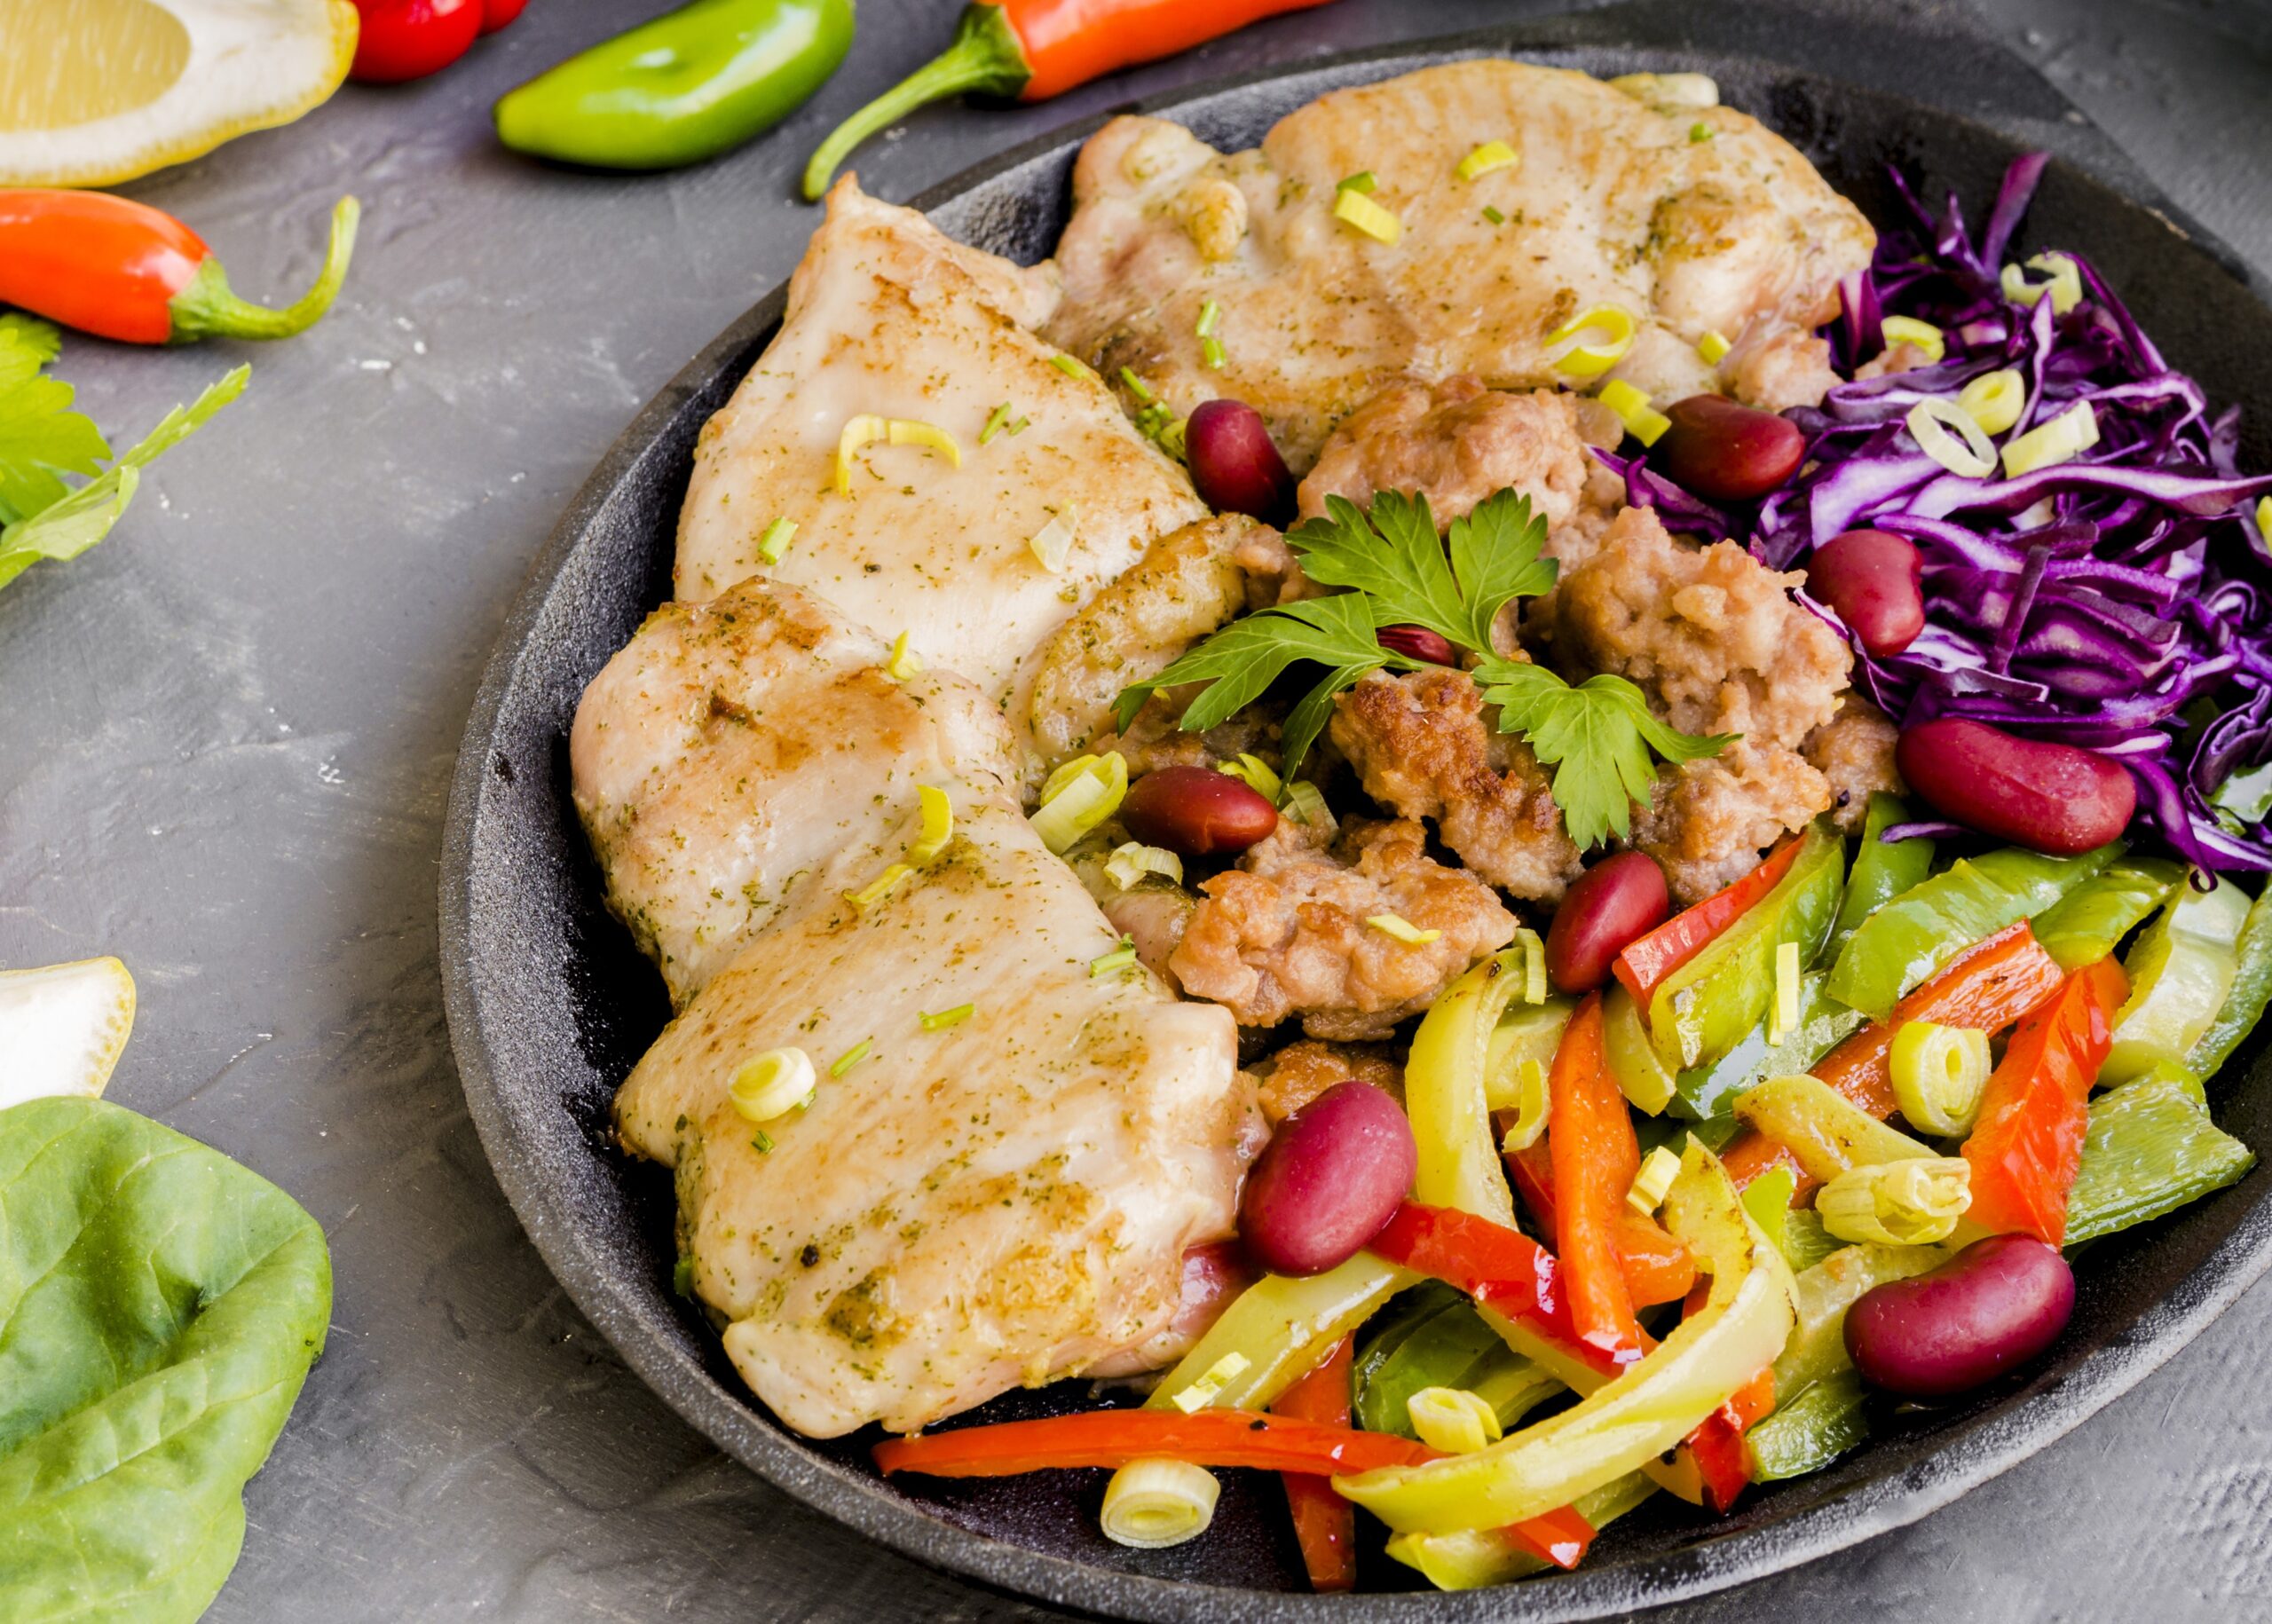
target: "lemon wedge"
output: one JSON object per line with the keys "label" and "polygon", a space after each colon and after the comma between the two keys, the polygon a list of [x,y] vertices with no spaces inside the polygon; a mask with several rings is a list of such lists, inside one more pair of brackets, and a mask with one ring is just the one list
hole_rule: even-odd
{"label": "lemon wedge", "polygon": [[114,956],[38,968],[0,973],[0,1109],[44,1096],[100,1096],[131,1031],[136,1005],[136,987],[125,966]]}
{"label": "lemon wedge", "polygon": [[330,97],[347,74],[357,40],[358,16],[350,0],[0,0],[0,39],[28,48],[0,51],[0,185],[94,186],[121,182],[198,156],[240,134],[290,122]]}

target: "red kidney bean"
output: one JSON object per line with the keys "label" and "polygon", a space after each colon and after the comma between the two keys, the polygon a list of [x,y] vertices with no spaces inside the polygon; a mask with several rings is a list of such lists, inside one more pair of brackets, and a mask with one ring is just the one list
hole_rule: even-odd
{"label": "red kidney bean", "polygon": [[1119,816],[1135,840],[1194,857],[1241,853],[1272,833],[1279,816],[1269,800],[1236,777],[1199,766],[1171,766],[1149,772],[1132,784],[1122,803]]}
{"label": "red kidney bean", "polygon": [[1665,410],[1670,424],[1650,451],[1650,460],[1659,472],[1698,496],[1718,501],[1748,501],[1765,495],[1786,481],[1799,467],[1804,452],[1805,438],[1795,424],[1774,414],[1745,406],[1715,395],[1691,396]]}
{"label": "red kidney bean", "polygon": [[1376,639],[1382,646],[1416,659],[1441,666],[1455,666],[1457,663],[1456,654],[1449,642],[1440,635],[1428,628],[1416,625],[1399,624],[1377,628]]}
{"label": "red kidney bean", "polygon": [[1984,723],[1961,718],[1943,718],[1906,727],[1898,740],[1895,760],[1902,777],[1935,810],[1976,831],[2050,855],[2072,855],[2100,846],[2123,833],[2135,808],[2136,787],[2127,772],[2113,760],[2091,751],[2055,742],[2024,739]]}
{"label": "red kidney bean", "polygon": [[1855,1302],[1847,1313],[1843,1333],[1846,1348],[1865,1381],[1889,1391],[1916,1398],[1944,1398],[1978,1385],[2039,1355],[2055,1341],[2070,1318],[2076,1291],[2071,1270],[2058,1250],[2030,1236],[2006,1234],[1977,1242],[1929,1273],[1874,1287]]}
{"label": "red kidney bean", "polygon": [[1382,1089],[1351,1079],[1333,1085],[1281,1123],[1249,1176],[1241,1201],[1241,1238],[1250,1257],[1262,1268],[1280,1274],[1307,1275],[1334,1268],[1362,1249],[1386,1225],[1408,1190],[1416,1169],[1416,1146],[1404,1113]]}
{"label": "red kidney bean", "polygon": [[1191,1249],[1184,1254],[1180,1304],[1170,1326],[1176,1334],[1195,1337],[1204,1333],[1234,1298],[1253,1282],[1254,1275],[1237,1242],[1214,1242]]}
{"label": "red kidney bean", "polygon": [[1834,610],[1869,654],[1882,658],[1901,653],[1922,630],[1926,620],[1921,592],[1921,559],[1916,548],[1905,539],[1880,531],[1863,529],[1843,532],[1816,549],[1804,564],[1809,592]]}
{"label": "red kidney bean", "polygon": [[1197,493],[1215,510],[1242,513],[1272,523],[1290,512],[1296,485],[1260,414],[1241,401],[1221,398],[1204,402],[1191,413],[1186,423],[1186,457]]}
{"label": "red kidney bean", "polygon": [[1607,858],[1589,868],[1569,888],[1555,913],[1545,941],[1547,970],[1557,989],[1578,994],[1601,987],[1609,977],[1612,963],[1623,948],[1662,922],[1670,910],[1667,883],[1655,860],[1645,853],[1630,850]]}

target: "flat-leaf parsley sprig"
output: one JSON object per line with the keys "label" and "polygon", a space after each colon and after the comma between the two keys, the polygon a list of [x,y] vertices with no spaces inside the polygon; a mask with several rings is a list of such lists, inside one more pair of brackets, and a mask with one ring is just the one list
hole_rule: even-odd
{"label": "flat-leaf parsley sprig", "polygon": [[1507,603],[1552,589],[1558,565],[1540,556],[1547,525],[1524,496],[1503,488],[1452,524],[1440,539],[1424,496],[1380,491],[1368,511],[1340,496],[1328,497],[1328,514],[1302,522],[1286,534],[1311,580],[1345,592],[1265,610],[1235,621],[1145,682],[1122,690],[1115,707],[1124,731],[1152,691],[1181,684],[1207,683],[1181,717],[1184,730],[1211,729],[1253,702],[1296,663],[1322,666],[1325,673],[1293,707],[1282,729],[1283,777],[1290,778],[1329,718],[1333,697],[1375,669],[1418,670],[1425,664],[1377,643],[1379,627],[1418,624],[1479,657],[1472,674],[1487,700],[1498,707],[1502,731],[1520,734],[1551,775],[1552,792],[1572,838],[1582,848],[1630,833],[1630,805],[1647,799],[1657,768],[1649,753],[1678,763],[1716,753],[1738,736],[1687,736],[1651,714],[1640,690],[1623,678],[1603,673],[1574,688],[1547,668],[1498,655],[1491,630]]}

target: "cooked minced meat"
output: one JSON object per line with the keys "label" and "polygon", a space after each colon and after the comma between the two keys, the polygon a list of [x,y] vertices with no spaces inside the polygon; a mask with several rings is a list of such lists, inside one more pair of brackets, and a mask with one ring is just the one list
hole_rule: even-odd
{"label": "cooked minced meat", "polygon": [[1264,1115],[1273,1127],[1329,1089],[1346,1080],[1362,1081],[1383,1089],[1401,1101],[1404,1073],[1390,1045],[1381,1044],[1329,1043],[1306,1037],[1277,1051],[1251,1068],[1258,1083],[1258,1099]]}
{"label": "cooked minced meat", "polygon": [[1802,827],[1830,806],[1831,789],[1824,776],[1792,750],[1746,742],[1660,776],[1649,808],[1636,808],[1632,843],[1659,861],[1676,906],[1690,906],[1738,878],[1759,862],[1762,853],[1786,832]]}
{"label": "cooked minced meat", "polygon": [[1869,796],[1875,792],[1899,793],[1903,787],[1894,760],[1898,730],[1882,713],[1857,694],[1849,693],[1835,717],[1810,734],[1801,747],[1803,755],[1827,780],[1832,797],[1832,816],[1842,833],[1858,834],[1864,826]]}

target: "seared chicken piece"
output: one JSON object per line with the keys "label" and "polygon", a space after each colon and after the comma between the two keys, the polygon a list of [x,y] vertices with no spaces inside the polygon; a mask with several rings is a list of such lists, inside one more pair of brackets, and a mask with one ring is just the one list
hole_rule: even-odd
{"label": "seared chicken piece", "polygon": [[[1304,826],[1282,818],[1276,832],[1242,855],[1239,866],[1204,881],[1202,901],[1169,963],[1186,992],[1227,1005],[1243,1026],[1270,1026],[1298,1013],[1310,1037],[1350,1041],[1386,1037],[1399,1021],[1423,1010],[1470,963],[1512,941],[1516,922],[1487,886],[1462,870],[1441,866],[1425,855],[1425,832],[1417,821],[1351,822],[1331,854],[1321,850]],[[1409,943],[1368,921],[1394,914],[1420,932],[1438,932],[1434,941]]]}
{"label": "seared chicken piece", "polygon": [[752,579],[702,604],[666,604],[592,681],[579,706],[569,744],[572,798],[605,874],[609,904],[660,968],[680,1008],[758,932],[813,890],[864,884],[913,839],[917,784],[960,777],[1007,794],[1016,765],[1010,734],[993,702],[961,677],[926,672],[895,682],[881,668],[888,652],[879,639],[795,588]]}
{"label": "seared chicken piece", "polygon": [[1690,906],[1739,878],[1757,863],[1765,849],[1787,831],[1803,827],[1831,805],[1831,790],[1825,777],[1795,752],[1779,746],[1739,742],[1718,753],[1659,774],[1650,807],[1635,808],[1632,844],[1658,859],[1676,907]]}
{"label": "seared chicken piece", "polygon": [[[756,572],[811,590],[887,640],[903,631],[924,661],[957,671],[1022,717],[1020,666],[1096,589],[1135,564],[1155,537],[1207,516],[1181,469],[1141,437],[1100,380],[1052,365],[1057,350],[1030,330],[1050,313],[1057,291],[1051,267],[1025,269],[951,241],[918,213],[867,198],[848,176],[830,193],[827,215],[792,280],[783,327],[730,400],[702,429],[681,522],[674,581],[679,598],[706,599]],[[861,415],[930,424],[953,437],[961,462],[918,444],[869,443],[848,456],[848,494],[834,489],[840,431]],[[1031,543],[1053,523],[1072,532],[1061,563],[1045,565]],[[777,563],[766,563],[760,544],[777,519],[798,526]],[[982,445],[987,423],[1006,405],[1006,422]]]}
{"label": "seared chicken piece", "polygon": [[1833,817],[1842,833],[1859,834],[1866,821],[1868,799],[1874,792],[1900,793],[1904,788],[1894,758],[1899,731],[1883,713],[1857,693],[1849,692],[1834,717],[1809,735],[1801,747],[1803,757],[1826,777],[1832,795]]}
{"label": "seared chicken piece", "polygon": [[[1219,393],[1259,409],[1297,473],[1308,468],[1335,424],[1394,378],[1472,373],[1502,390],[1558,382],[1556,330],[1593,307],[1613,304],[1636,319],[1637,335],[1617,373],[1666,400],[1716,389],[1773,407],[1815,399],[1832,379],[1812,328],[1835,313],[1838,279],[1868,264],[1874,232],[1794,148],[1747,115],[1724,107],[1654,107],[1583,74],[1478,59],[1329,93],[1278,122],[1258,150],[1225,156],[1164,120],[1124,115],[1087,142],[1074,171],[1075,213],[1057,251],[1066,297],[1045,330],[1111,376],[1127,366],[1179,413]],[[1396,240],[1385,243],[1334,216],[1338,181],[1363,170],[1376,178],[1369,201],[1396,217]],[[1463,181],[1455,169],[1472,149],[1490,139],[1507,144],[1519,162]],[[1211,300],[1225,365],[1210,368],[1196,327]],[[1716,371],[1695,349],[1714,330],[1736,346]]]}
{"label": "seared chicken piece", "polygon": [[1566,832],[1547,776],[1526,744],[1497,729],[1495,709],[1487,722],[1474,680],[1463,671],[1432,668],[1400,675],[1375,672],[1337,698],[1329,735],[1358,774],[1366,792],[1405,818],[1436,818],[1441,840],[1473,873],[1523,900],[1554,902],[1582,871],[1581,854]]}
{"label": "seared chicken piece", "polygon": [[[1236,1069],[1235,1023],[1222,1008],[1178,1001],[1143,971],[1093,973],[1117,940],[1069,868],[1043,847],[1021,813],[996,792],[954,782],[956,835],[942,856],[864,910],[828,891],[768,926],[709,981],[630,1075],[615,1104],[625,1144],[674,1168],[694,1291],[727,1322],[723,1346],[740,1375],[786,1424],[809,1436],[836,1437],[872,1421],[905,1432],[957,1413],[1010,1388],[1077,1373],[1142,1345],[1172,1358],[1188,1249],[1231,1232],[1240,1176],[1258,1145],[1251,1082]],[[818,1069],[809,1104],[761,1123],[742,1117],[728,1092],[738,1068],[759,1053],[799,1047]],[[958,1024],[922,1021],[969,1005]]]}

